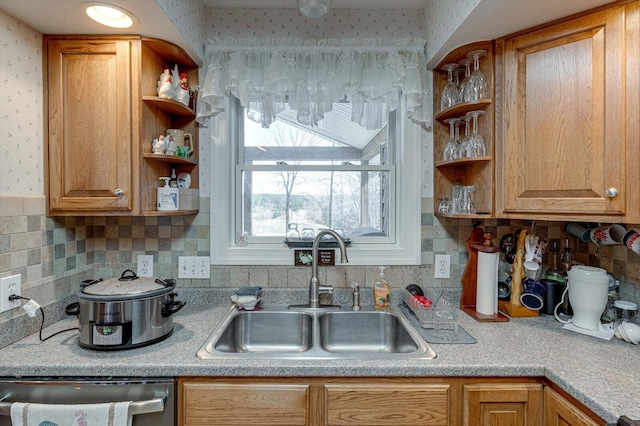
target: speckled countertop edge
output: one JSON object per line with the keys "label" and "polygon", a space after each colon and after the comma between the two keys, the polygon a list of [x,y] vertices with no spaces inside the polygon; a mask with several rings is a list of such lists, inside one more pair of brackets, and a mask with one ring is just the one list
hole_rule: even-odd
{"label": "speckled countertop edge", "polygon": [[[229,309],[228,292],[189,289],[179,291],[182,298],[188,302],[185,308],[174,316],[174,332],[167,340],[146,347],[121,351],[91,351],[78,346],[76,332],[63,333],[41,343],[36,333],[0,350],[0,377],[63,376],[73,377],[88,376],[120,377],[129,376],[148,377],[169,376],[299,376],[374,377],[409,376],[418,377],[455,376],[471,377],[494,376],[518,376],[547,377],[608,422],[615,422],[621,414],[640,419],[640,377],[640,345],[633,345],[614,339],[607,341],[563,330],[554,317],[517,318],[505,323],[480,323],[461,312],[460,323],[478,342],[474,344],[462,345],[431,344],[437,355],[434,360],[412,361],[384,360],[333,360],[329,363],[318,360],[199,360],[195,354]],[[303,302],[306,292],[269,289],[265,303],[281,303],[284,296],[289,304]],[[75,326],[77,320],[68,318],[46,328],[43,333],[45,337],[59,330]],[[349,304],[346,293],[335,297],[334,303]]]}

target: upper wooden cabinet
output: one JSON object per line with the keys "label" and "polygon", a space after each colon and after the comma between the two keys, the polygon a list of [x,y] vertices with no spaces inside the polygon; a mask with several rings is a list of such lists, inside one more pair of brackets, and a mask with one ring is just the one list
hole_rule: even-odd
{"label": "upper wooden cabinet", "polygon": [[186,106],[178,102],[157,97],[157,81],[165,68],[173,69],[176,64],[180,71],[187,73],[190,88],[194,91],[198,84],[197,65],[183,50],[168,42],[134,36],[64,36],[46,35],[44,39],[45,87],[46,186],[49,215],[160,215],[193,213],[197,211],[157,212],[156,189],[161,185],[160,176],[169,176],[173,167],[177,173],[186,172],[191,174],[193,188],[198,188],[197,151],[189,158],[151,154],[151,141],[171,128],[181,129],[193,135],[192,141],[197,148],[198,133],[193,105]]}
{"label": "upper wooden cabinet", "polygon": [[605,9],[550,26],[496,40],[496,87],[503,87],[496,99],[496,216],[510,218],[637,222],[640,209],[637,187],[640,145],[638,137],[638,1]]}

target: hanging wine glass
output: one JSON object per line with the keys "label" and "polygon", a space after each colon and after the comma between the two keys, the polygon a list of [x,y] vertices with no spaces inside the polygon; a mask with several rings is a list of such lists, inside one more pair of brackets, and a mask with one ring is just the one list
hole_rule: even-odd
{"label": "hanging wine glass", "polygon": [[472,117],[468,114],[460,119],[465,122],[464,128],[465,126],[464,137],[460,143],[460,158],[472,156],[472,148],[471,127],[471,123]]}
{"label": "hanging wine glass", "polygon": [[481,110],[471,111],[472,112],[467,113],[467,116],[471,116],[473,120],[473,128],[471,138],[471,154],[473,154],[469,156],[475,157],[486,156],[486,146],[485,142],[483,138],[478,132],[478,117],[485,114],[485,112]]}
{"label": "hanging wine glass", "polygon": [[458,68],[458,63],[451,63],[449,64],[445,64],[442,68],[442,70],[447,71],[447,82],[442,92],[441,97],[441,112],[453,106],[457,103],[458,97],[458,88],[455,84],[453,77],[453,71]]}
{"label": "hanging wine glass", "polygon": [[484,75],[479,68],[479,58],[487,54],[486,50],[477,50],[469,53],[467,57],[473,61],[474,70],[469,77],[469,79],[465,91],[464,100],[467,102],[474,101],[478,101],[486,98],[487,90],[487,83]]}
{"label": "hanging wine glass", "polygon": [[462,118],[458,118],[454,124],[454,138],[457,144],[455,159],[464,157],[464,153],[461,149],[460,130],[460,126],[463,122]]}
{"label": "hanging wine glass", "polygon": [[444,121],[445,123],[449,124],[450,130],[450,136],[445,146],[443,154],[443,161],[449,161],[457,158],[457,154],[458,146],[457,142],[455,138],[455,127],[454,129],[455,123],[459,120],[456,118],[452,118]]}
{"label": "hanging wine glass", "polygon": [[458,97],[458,103],[464,102],[464,94],[466,87],[468,83],[471,72],[471,66],[472,60],[467,58],[460,61],[459,63],[460,67],[464,67],[464,74],[465,76],[460,84],[459,88]]}

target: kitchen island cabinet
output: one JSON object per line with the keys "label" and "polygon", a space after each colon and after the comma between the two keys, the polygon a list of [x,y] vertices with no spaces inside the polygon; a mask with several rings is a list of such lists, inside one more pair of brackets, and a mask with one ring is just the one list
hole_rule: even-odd
{"label": "kitchen island cabinet", "polygon": [[[186,74],[190,88],[196,88],[198,82],[197,65],[183,50],[169,42],[135,36],[87,36],[45,35],[43,39],[45,67],[45,125],[47,214],[53,216],[162,215],[196,213],[196,209],[189,211],[157,212],[156,190],[161,184],[160,177],[169,177],[172,169],[191,174],[192,188],[198,188],[197,126],[192,101],[189,106],[173,100],[159,98],[156,92],[158,80],[164,69],[172,69],[175,65]],[[193,154],[190,158],[152,154],[152,140],[165,133],[168,128],[180,129],[192,135]]]}
{"label": "kitchen island cabinet", "polygon": [[640,146],[638,135],[638,24],[638,1],[618,3],[566,20],[496,40],[496,85],[504,88],[496,100],[496,217],[534,220],[578,220],[637,223],[640,209],[637,187]]}

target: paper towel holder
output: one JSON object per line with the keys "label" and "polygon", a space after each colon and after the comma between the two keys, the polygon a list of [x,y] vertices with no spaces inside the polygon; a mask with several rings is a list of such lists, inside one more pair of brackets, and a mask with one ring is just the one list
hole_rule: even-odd
{"label": "paper towel holder", "polygon": [[510,321],[508,317],[499,312],[492,315],[483,314],[476,311],[477,282],[478,252],[491,253],[499,252],[499,248],[493,244],[494,235],[489,232],[485,233],[481,227],[474,227],[469,237],[465,243],[469,256],[461,281],[462,287],[462,291],[460,301],[460,306],[462,310],[473,318],[480,322],[505,322]]}

